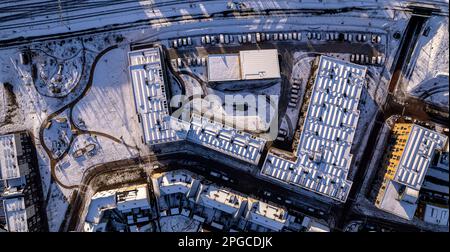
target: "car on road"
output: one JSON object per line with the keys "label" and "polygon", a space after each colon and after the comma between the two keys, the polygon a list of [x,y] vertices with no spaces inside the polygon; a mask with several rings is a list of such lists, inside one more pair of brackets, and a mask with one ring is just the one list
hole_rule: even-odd
{"label": "car on road", "polygon": [[219,173],[212,171],[210,173],[211,177],[212,176],[220,178],[221,176]]}
{"label": "car on road", "polygon": [[271,195],[271,193],[267,191],[264,191],[263,194],[268,197],[272,196]]}
{"label": "car on road", "polygon": [[287,199],[286,201],[285,199],[285,203],[288,204],[292,204],[292,201]]}

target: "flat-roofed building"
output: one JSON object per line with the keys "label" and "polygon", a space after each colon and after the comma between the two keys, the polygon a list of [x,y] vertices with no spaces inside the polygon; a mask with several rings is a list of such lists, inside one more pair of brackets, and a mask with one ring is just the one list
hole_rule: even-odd
{"label": "flat-roofed building", "polygon": [[245,209],[247,205],[247,198],[240,195],[229,190],[223,188],[219,188],[213,185],[203,185],[202,183],[200,191],[197,198],[196,203],[205,207],[221,211],[232,216],[233,218],[237,218],[241,216]]}
{"label": "flat-roofed building", "polygon": [[275,49],[267,49],[263,50],[250,50],[240,51],[239,54],[241,74],[241,80],[248,80],[271,79],[280,78],[280,70],[278,56],[278,51]]}
{"label": "flat-roofed building", "polygon": [[43,195],[36,154],[30,138],[27,132],[19,132],[0,136],[0,178],[5,189],[1,192],[0,198],[4,200],[3,207],[7,227],[10,232],[30,232],[47,231],[48,227],[45,212],[43,208]]}
{"label": "flat-roofed building", "polygon": [[449,224],[449,209],[444,207],[441,207],[429,204],[426,204],[425,208],[424,221],[428,223],[444,226],[448,226]]}
{"label": "flat-roofed building", "polygon": [[385,171],[384,177],[376,198],[375,204],[378,208],[408,220],[413,220],[417,207],[417,202],[419,198],[419,193],[429,166],[436,151],[443,149],[447,141],[447,137],[434,131],[415,124],[407,123],[396,123],[391,132],[391,143],[388,147],[384,156],[382,165]]}
{"label": "flat-roofed building", "polygon": [[169,112],[168,99],[166,92],[167,87],[165,77],[160,48],[150,48],[142,50],[132,51],[129,54],[129,67],[134,96],[136,111],[139,117],[143,132],[143,142],[149,145],[171,142],[184,139],[186,132],[181,129],[188,128],[188,124],[171,117]]}
{"label": "flat-roofed building", "polygon": [[141,185],[139,186],[132,186],[121,189],[118,190],[116,194],[117,209],[123,213],[131,213],[134,209],[145,210],[150,209],[150,205],[147,185]]}
{"label": "flat-roofed building", "polygon": [[0,154],[2,155],[0,159],[0,179],[5,180],[17,179],[26,176],[30,173],[30,168],[28,162],[25,162],[27,158],[27,153],[24,152],[22,144],[21,135],[19,134],[9,134],[0,136]]}
{"label": "flat-roofed building", "polygon": [[18,197],[8,198],[4,199],[3,204],[4,209],[7,228],[8,232],[37,232],[42,231],[40,224],[41,220],[38,212],[34,204],[25,204],[25,199],[22,195]]}
{"label": "flat-roofed building", "polygon": [[352,184],[347,178],[352,158],[350,151],[359,117],[358,106],[362,90],[365,84],[366,67],[329,57],[321,55],[307,111],[297,147],[295,151],[296,161],[285,160],[274,152],[269,152],[261,170],[263,176],[306,189],[338,201],[345,202]]}
{"label": "flat-roofed building", "polygon": [[264,139],[256,137],[248,133],[239,131],[235,129],[222,124],[194,114],[191,119],[191,127],[187,136],[187,140],[241,160],[251,163],[256,164],[258,163],[266,142]]}
{"label": "flat-roofed building", "polygon": [[160,196],[180,193],[187,196],[191,194],[195,194],[196,190],[195,181],[196,181],[191,173],[185,170],[173,170],[175,171],[170,171],[163,173],[155,175],[152,178],[153,184],[155,191],[156,196]]}
{"label": "flat-roofed building", "polygon": [[263,202],[255,200],[251,200],[251,202],[249,205],[249,210],[247,211],[246,218],[249,222],[276,232],[281,231],[287,224],[288,216],[288,212],[284,208],[276,206]]}
{"label": "flat-roofed building", "polygon": [[244,50],[239,52],[239,54],[214,54],[208,56],[208,62],[207,66],[208,70],[208,82],[219,82],[243,80],[253,80],[276,79],[281,77],[277,49],[262,49],[260,50]]}
{"label": "flat-roofed building", "polygon": [[233,81],[241,79],[241,75],[239,58],[239,54],[218,54],[214,55],[209,55],[207,63],[208,67],[208,81],[212,82],[219,81]]}
{"label": "flat-roofed building", "polygon": [[84,223],[83,228],[84,232],[100,232],[109,231],[111,228],[111,219],[115,217],[115,222],[120,222],[122,229],[114,231],[128,231],[139,230],[141,227],[146,226],[150,223],[152,216],[148,188],[146,184],[142,184],[121,188],[96,192],[92,197]]}
{"label": "flat-roofed building", "polygon": [[[263,202],[240,193],[220,186],[204,179],[203,177],[186,170],[181,169],[166,172],[153,174],[152,179],[154,187],[155,196],[160,198],[171,196],[170,200],[172,205],[159,215],[163,218],[190,219],[189,223],[196,223],[201,226],[200,230],[245,231],[278,231],[283,230],[300,231],[302,227],[295,216],[289,215],[286,209],[275,205]],[[188,204],[180,204],[177,202],[186,201],[187,195],[189,195]],[[198,181],[198,187],[195,185]],[[166,230],[164,227],[160,230]]]}
{"label": "flat-roofed building", "polygon": [[[168,104],[169,96],[167,98],[165,77],[160,48],[150,48],[141,50],[133,51],[129,52],[129,67],[136,109],[141,125],[143,134],[142,141],[149,146],[183,140],[187,140],[207,147],[247,162],[257,164],[265,144],[265,140],[223,125],[199,116],[193,115],[190,122],[180,120],[170,116]],[[211,65],[218,64],[231,69],[235,67],[239,69],[239,60],[238,55],[211,55],[209,60]],[[214,68],[213,71],[232,79],[239,75],[239,71],[231,73],[225,73]],[[217,135],[212,133],[217,131]]]}

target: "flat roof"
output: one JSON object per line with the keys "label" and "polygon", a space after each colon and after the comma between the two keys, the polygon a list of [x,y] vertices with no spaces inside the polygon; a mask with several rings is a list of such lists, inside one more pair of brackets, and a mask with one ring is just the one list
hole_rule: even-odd
{"label": "flat roof", "polygon": [[249,212],[249,220],[254,223],[261,226],[268,228],[275,231],[280,231],[284,227],[287,220],[287,212],[283,208],[271,205],[260,201],[253,202],[253,203]]}
{"label": "flat roof", "polygon": [[150,145],[175,141],[180,140],[183,136],[182,131],[172,130],[173,120],[169,114],[168,101],[166,95],[164,74],[162,68],[161,57],[159,48],[150,48],[148,49],[133,51],[129,52],[130,73],[133,89],[136,111],[140,115],[143,132],[144,142]]}
{"label": "flat roof", "polygon": [[219,81],[253,80],[267,79],[280,78],[280,69],[277,49],[263,49],[261,50],[244,50],[239,52],[239,54],[213,54],[208,56],[208,62],[207,66],[208,70],[208,81],[212,82]]}
{"label": "flat roof", "polygon": [[358,104],[365,81],[367,67],[325,56],[321,56],[312,92],[299,141],[298,147],[295,153],[297,158],[295,162],[287,160],[270,151],[261,170],[261,174],[286,183],[301,187],[306,189],[342,202],[346,201],[352,182],[347,180],[352,156],[350,152],[359,117]]}
{"label": "flat roof", "polygon": [[402,155],[393,180],[420,191],[425,175],[430,164],[435,151],[443,148],[447,140],[447,137],[432,130],[414,124],[409,135],[405,148]]}
{"label": "flat roof", "polygon": [[241,75],[239,58],[239,54],[213,54],[208,56],[208,81],[214,82],[215,81],[228,81],[239,80],[241,79]]}
{"label": "flat roof", "polygon": [[438,225],[447,226],[448,226],[449,220],[449,209],[436,206],[430,204],[426,204],[424,217],[424,221],[430,223]]}
{"label": "flat roof", "polygon": [[380,208],[387,212],[391,213],[405,219],[412,220],[414,216],[415,212],[417,208],[417,204],[410,203],[399,199],[401,192],[401,188],[405,186],[393,181],[389,181],[384,195],[382,200],[380,204]]}
{"label": "flat roof", "polygon": [[271,79],[272,78],[280,78],[280,70],[278,57],[278,53],[277,49],[265,49],[263,50],[245,50],[239,52],[240,61],[241,77],[244,80]]}
{"label": "flat roof", "polygon": [[[193,116],[190,122],[183,121],[170,116],[168,106],[168,99],[166,96],[164,75],[162,71],[161,58],[159,47],[134,51],[129,52],[129,66],[133,89],[136,111],[140,116],[144,142],[148,145],[152,145],[160,143],[166,143],[181,140],[188,140],[245,161],[256,164],[259,160],[260,156],[265,144],[265,140],[223,125],[199,116]],[[227,67],[233,67],[231,61],[235,60],[239,61],[238,54],[234,55],[210,55],[210,59],[212,63],[224,64]],[[235,62],[235,66],[239,67],[239,62]],[[223,73],[222,69],[218,73]]]}
{"label": "flat roof", "polygon": [[190,141],[204,146],[217,151],[234,157],[250,163],[257,164],[265,145],[266,140],[251,135],[251,134],[245,132],[241,132],[235,129],[222,124],[194,114],[191,119],[191,127],[186,138]]}
{"label": "flat roof", "polygon": [[28,232],[27,213],[25,205],[24,197],[20,196],[21,197],[16,197],[12,198],[4,199],[4,209],[8,230],[10,232]]}
{"label": "flat roof", "polygon": [[13,179],[21,177],[21,173],[17,158],[18,156],[18,147],[16,144],[16,136],[13,134],[4,135],[0,136],[0,179],[4,180],[9,179]]}
{"label": "flat roof", "polygon": [[170,171],[165,173],[160,177],[158,179],[159,188],[160,192],[161,192],[166,195],[177,193],[181,193],[186,194],[191,188],[192,179],[191,175],[186,173],[186,172],[180,170],[176,170],[174,171]]}
{"label": "flat roof", "polygon": [[150,208],[150,206],[147,185],[140,185],[124,188],[119,189],[116,195],[117,205],[117,209],[121,211],[127,211],[136,208]]}
{"label": "flat roof", "polygon": [[84,221],[91,224],[98,224],[102,217],[104,211],[110,209],[114,209],[116,208],[120,211],[127,211],[134,208],[142,208],[149,207],[148,196],[148,192],[145,184],[128,187],[102,191],[97,192],[92,196],[91,201],[89,205],[88,212]]}
{"label": "flat roof", "polygon": [[221,211],[233,215],[235,215],[244,203],[246,200],[246,198],[239,195],[228,190],[222,189],[224,188],[219,188],[213,185],[209,185],[207,186],[203,186],[199,196],[200,201],[198,203],[211,208],[220,210]]}
{"label": "flat roof", "polygon": [[89,205],[88,212],[86,216],[85,221],[86,222],[94,224],[98,224],[100,220],[104,210],[108,209],[112,209],[116,207],[116,191],[114,188],[113,190],[101,191],[96,193],[92,196],[91,201]]}

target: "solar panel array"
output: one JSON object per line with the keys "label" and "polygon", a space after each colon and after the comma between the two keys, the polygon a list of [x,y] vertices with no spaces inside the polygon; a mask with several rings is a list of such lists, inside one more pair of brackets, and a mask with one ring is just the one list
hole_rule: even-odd
{"label": "solar panel array", "polygon": [[339,201],[345,202],[351,187],[352,182],[347,180],[348,173],[352,157],[350,151],[359,117],[358,104],[365,81],[366,67],[324,56],[321,56],[313,88],[299,141],[298,147],[295,152],[297,160],[293,162],[282,158],[273,153],[269,153],[261,171],[262,175],[312,191]]}
{"label": "solar panel array", "polygon": [[394,178],[395,181],[404,184],[417,190],[420,190],[427,170],[436,149],[442,149],[447,140],[447,137],[436,132],[417,125],[413,125],[407,141],[406,146],[401,157],[400,162],[397,168]]}
{"label": "solar panel array", "polygon": [[257,164],[265,145],[265,139],[255,137],[250,134],[236,130],[236,129],[226,126],[222,124],[197,115],[193,115],[191,121],[191,127],[186,138],[190,141],[231,156],[252,163]]}
{"label": "solar panel array", "polygon": [[162,67],[160,51],[158,48],[144,49],[146,50],[133,51],[129,53],[131,79],[133,87],[136,109],[140,116],[144,137],[144,142],[150,145],[160,143],[172,142],[180,139],[176,131],[171,129],[171,118],[169,112],[165,88],[165,82]]}

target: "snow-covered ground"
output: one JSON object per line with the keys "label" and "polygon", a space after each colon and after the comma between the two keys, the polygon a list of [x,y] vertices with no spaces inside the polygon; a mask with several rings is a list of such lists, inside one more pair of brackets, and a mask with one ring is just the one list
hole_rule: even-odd
{"label": "snow-covered ground", "polygon": [[[47,11],[40,15],[22,15],[20,19],[4,20],[0,26],[1,32],[0,39],[8,39],[23,36],[28,36],[45,35],[58,33],[79,31],[94,28],[104,27],[108,25],[147,20],[148,19],[167,18],[178,16],[183,16],[208,15],[217,12],[223,11],[227,9],[227,2],[219,0],[206,3],[177,3],[177,5],[167,5],[165,0],[127,2],[110,6],[103,2],[98,4],[98,1],[90,0],[83,4],[91,4],[92,6],[75,11],[69,9],[65,6],[61,7],[63,11],[56,9],[52,11]],[[249,7],[257,11],[276,8],[287,9],[303,8],[308,9],[333,9],[349,7],[379,7],[385,12],[395,12],[382,7],[391,6],[395,8],[406,6],[409,0],[364,0],[355,2],[351,0],[314,0],[292,1],[251,0],[245,1]],[[448,9],[447,0],[432,2],[445,3],[440,5],[445,12]],[[20,12],[6,12],[0,14],[0,18],[8,15],[21,13]],[[24,5],[39,2],[35,0],[21,1]],[[114,12],[114,8],[126,9],[126,11]],[[11,5],[11,3],[2,3],[0,6],[5,7]]]}
{"label": "snow-covered ground", "polygon": [[47,217],[49,225],[49,232],[58,232],[61,225],[64,219],[69,203],[69,201],[72,196],[73,190],[68,190],[61,188],[56,184],[52,184],[51,191],[48,202],[47,209]]}
{"label": "snow-covered ground", "polygon": [[285,116],[283,118],[280,125],[280,129],[286,130],[288,136],[293,137],[294,132],[297,127],[296,121],[297,122],[299,118],[299,111],[303,103],[304,95],[306,84],[309,80],[311,71],[311,67],[315,58],[307,55],[306,53],[298,52],[294,52],[294,60],[291,79],[290,82],[296,80],[300,83],[299,87],[297,103],[296,107],[287,107]]}
{"label": "snow-covered ground", "polygon": [[[74,108],[72,113],[74,122],[83,129],[105,133],[123,141],[129,145],[138,147],[144,151],[146,148],[142,143],[140,137],[142,135],[140,126],[136,115],[132,88],[129,81],[128,60],[128,48],[124,46],[111,50],[103,56],[97,64],[94,74],[93,83],[91,88],[88,93]],[[83,123],[80,124],[80,118]]]}
{"label": "snow-covered ground", "polygon": [[449,102],[449,38],[449,21],[448,17],[434,16],[425,23],[422,34],[419,38],[413,53],[410,66],[405,75],[405,91],[409,94],[424,100],[434,105],[446,108],[448,111]]}
{"label": "snow-covered ground", "polygon": [[175,215],[171,216],[161,217],[159,220],[161,232],[197,232],[199,228],[200,224],[199,222],[191,218],[186,217],[182,215]]}
{"label": "snow-covered ground", "polygon": [[[37,89],[43,94],[49,96],[64,96],[70,93],[80,80],[82,73],[85,59],[85,55],[81,39],[71,40],[70,45],[64,45],[70,42],[59,42],[47,43],[44,47],[41,45],[36,45],[32,48],[33,62],[36,67],[36,77],[35,84]],[[63,44],[66,50],[57,50],[63,47]]]}
{"label": "snow-covered ground", "polygon": [[[105,163],[118,160],[134,157],[137,155],[137,151],[124,145],[121,143],[117,143],[110,139],[100,136],[90,136],[86,134],[85,135],[81,135],[75,138],[74,143],[68,155],[65,156],[57,165],[55,171],[56,175],[61,182],[68,186],[79,185],[83,176],[83,173],[89,168],[97,164]],[[86,154],[80,157],[75,157],[74,153],[77,149],[78,144],[85,141],[89,141],[95,143],[96,147],[94,152],[92,155]]]}

